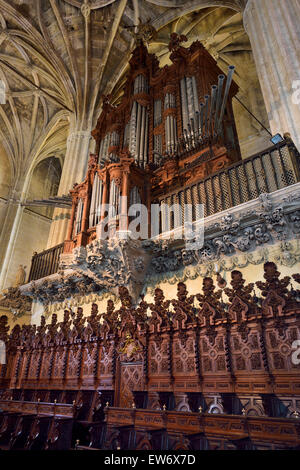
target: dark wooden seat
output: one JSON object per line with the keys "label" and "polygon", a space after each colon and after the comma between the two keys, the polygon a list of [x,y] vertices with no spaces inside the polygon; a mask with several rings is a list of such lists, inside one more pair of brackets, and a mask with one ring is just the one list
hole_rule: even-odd
{"label": "dark wooden seat", "polygon": [[37,450],[42,450],[45,448],[49,429],[51,421],[51,417],[47,416],[36,416],[31,426],[31,428],[26,440],[24,447],[25,449],[39,451]]}
{"label": "dark wooden seat", "polygon": [[35,415],[23,415],[19,417],[15,430],[11,434],[9,446],[10,450],[23,450],[25,447],[27,439],[31,429],[33,423],[35,419]]}
{"label": "dark wooden seat", "polygon": [[2,446],[9,446],[11,435],[15,428],[17,424],[19,417],[21,416],[20,413],[6,413],[2,422],[0,430],[0,448],[2,448]]}

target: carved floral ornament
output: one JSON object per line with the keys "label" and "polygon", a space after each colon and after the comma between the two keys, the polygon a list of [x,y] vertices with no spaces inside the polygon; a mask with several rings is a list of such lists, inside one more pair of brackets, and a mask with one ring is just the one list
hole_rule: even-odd
{"label": "carved floral ornament", "polygon": [[13,314],[17,318],[23,315],[31,313],[32,304],[32,300],[29,296],[22,295],[18,287],[12,287],[4,291],[2,296],[0,296],[0,307],[8,308]]}
{"label": "carved floral ornament", "polygon": [[172,242],[165,240],[158,243],[151,264],[149,277],[160,278],[164,276],[173,277],[172,272],[178,272],[185,267],[189,267],[190,272],[212,272],[215,263],[220,262],[224,270],[231,270],[237,267],[245,267],[248,263],[259,264],[267,260],[272,251],[277,262],[290,267],[300,261],[299,245],[300,225],[300,216],[299,193],[286,197],[279,205],[275,205],[267,194],[263,194],[258,199],[260,206],[238,216],[230,213],[221,217],[218,222],[205,228],[205,241],[203,247],[198,250],[189,250],[185,248],[176,250],[172,246]]}

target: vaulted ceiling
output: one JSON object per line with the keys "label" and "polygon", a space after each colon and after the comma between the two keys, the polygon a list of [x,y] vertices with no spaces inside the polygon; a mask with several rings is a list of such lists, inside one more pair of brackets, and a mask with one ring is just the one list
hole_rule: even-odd
{"label": "vaulted ceiling", "polygon": [[[236,82],[241,86],[241,94],[262,119],[266,119],[249,41],[243,27],[241,11],[245,0],[212,1],[196,0],[191,1],[173,0],[0,0],[0,79],[6,84],[7,98],[6,104],[0,105],[0,140],[11,168],[11,181],[21,181],[44,157],[64,155],[69,127],[75,118],[83,130],[91,127],[98,115],[101,95],[113,92],[115,99],[119,97],[130,53],[134,46],[132,31],[139,22],[152,24],[157,31],[157,35],[149,43],[150,52],[156,52],[164,66],[168,61],[168,45],[170,33],[174,31],[186,34],[190,43],[199,38],[217,60],[220,67],[226,71],[229,63],[237,66]],[[249,83],[253,84],[256,97],[248,93]]]}

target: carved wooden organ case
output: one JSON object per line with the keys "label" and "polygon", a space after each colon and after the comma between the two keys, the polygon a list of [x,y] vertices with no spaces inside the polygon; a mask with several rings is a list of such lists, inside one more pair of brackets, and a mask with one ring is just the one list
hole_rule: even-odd
{"label": "carved wooden organ case", "polygon": [[[102,204],[112,204],[116,211],[115,223],[118,229],[124,208],[120,204],[120,196],[127,196],[128,206],[135,203],[143,203],[150,211],[151,203],[182,204],[200,204],[208,194],[201,195],[196,191],[183,192],[182,188],[190,188],[196,183],[234,163],[241,158],[231,101],[239,89],[232,79],[234,67],[230,66],[227,80],[213,59],[200,42],[196,41],[187,49],[180,45],[182,39],[173,34],[169,45],[171,65],[160,69],[157,57],[149,53],[145,45],[141,42],[133,52],[122,99],[119,105],[113,106],[107,97],[103,97],[103,109],[92,135],[96,141],[96,152],[90,157],[86,179],[83,183],[75,186],[72,191],[73,207],[65,251],[71,251],[74,246],[84,246],[96,237],[96,227],[104,217],[100,209]],[[160,231],[165,231],[161,223]],[[215,188],[214,197],[218,197]],[[195,220],[198,214],[192,214]]]}

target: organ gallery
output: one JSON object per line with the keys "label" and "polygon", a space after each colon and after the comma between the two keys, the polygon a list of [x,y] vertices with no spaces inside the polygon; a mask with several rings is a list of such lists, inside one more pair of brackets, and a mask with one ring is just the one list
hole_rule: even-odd
{"label": "organ gallery", "polygon": [[[72,2],[61,0],[57,9],[50,5],[37,8],[39,26],[26,28],[37,40],[34,51],[26,38],[17,46],[32,56],[35,83],[12,52],[0,59],[0,71],[7,94],[0,115],[2,168],[7,174],[15,143],[6,116],[22,115],[19,101],[32,99],[32,112],[17,121],[27,174],[9,189],[4,177],[0,182],[3,219],[0,288],[0,450],[186,450],[276,450],[299,449],[300,387],[300,312],[299,237],[300,231],[299,114],[282,93],[292,88],[288,68],[294,59],[291,34],[267,5],[278,0],[262,0],[260,9],[251,1],[214,2],[203,9],[195,4],[191,11],[142,0],[139,11],[136,2]],[[256,17],[269,14],[272,25],[280,24],[282,34],[276,38],[280,57],[275,65]],[[274,110],[276,72],[266,85],[268,70],[279,70],[287,82],[276,97],[279,111]],[[5,10],[6,28],[22,27],[23,10],[14,6],[16,14]],[[297,1],[290,0],[281,14],[290,17],[300,13]],[[139,24],[132,23],[132,17],[140,12]],[[5,77],[8,70],[14,75],[11,82]]]}

